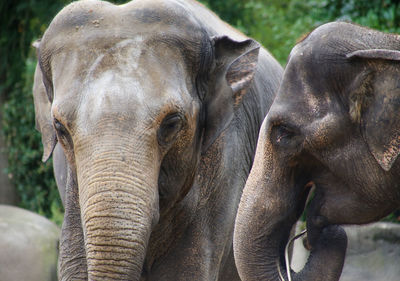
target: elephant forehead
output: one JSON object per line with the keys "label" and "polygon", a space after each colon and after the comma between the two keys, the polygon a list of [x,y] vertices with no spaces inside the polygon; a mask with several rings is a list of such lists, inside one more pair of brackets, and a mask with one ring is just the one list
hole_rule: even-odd
{"label": "elephant forehead", "polygon": [[70,4],[60,11],[51,23],[49,32],[53,36],[57,33],[66,31],[67,32],[73,31],[78,34],[88,27],[93,30],[110,28],[115,30],[116,25],[122,33],[130,33],[129,30],[133,30],[147,29],[148,25],[157,25],[158,29],[168,28],[170,26],[177,27],[181,27],[183,32],[189,28],[191,32],[198,27],[197,21],[190,12],[191,5],[180,0],[172,0],[168,1],[162,0],[138,0],[129,2],[123,5],[117,5],[104,1],[92,1],[77,1]]}
{"label": "elephant forehead", "polygon": [[130,103],[134,103],[139,108],[144,106],[145,98],[146,94],[142,86],[137,79],[133,79],[129,77],[118,75],[112,70],[109,70],[104,72],[96,79],[87,83],[82,92],[82,99],[80,105],[80,111],[89,111],[89,109],[96,111],[102,111],[106,109],[118,111],[122,111],[124,106]]}
{"label": "elephant forehead", "polygon": [[168,109],[172,110],[182,109],[191,104],[191,97],[187,90],[185,83],[175,78],[175,83],[171,83],[160,78],[160,81],[149,82],[145,77],[133,77],[109,70],[102,73],[95,79],[85,85],[83,89],[78,107],[78,117],[84,120],[88,124],[92,124],[109,117],[114,118],[117,116],[131,119],[132,121],[146,123],[151,122]]}
{"label": "elephant forehead", "polygon": [[61,53],[52,59],[53,79],[56,100],[68,96],[78,98],[81,104],[89,103],[92,108],[96,108],[108,99],[116,102],[121,101],[125,104],[132,100],[136,104],[142,105],[147,102],[151,104],[159,102],[163,103],[165,99],[174,99],[178,101],[187,98],[184,91],[191,82],[192,76],[187,71],[184,60],[179,53],[164,46],[159,46],[151,49],[141,45],[143,39],[139,36],[139,38],[123,40],[117,43],[113,47],[106,50],[97,49],[92,51],[82,50],[74,50],[69,52]]}
{"label": "elephant forehead", "polygon": [[130,74],[137,69],[141,51],[140,44],[143,39],[140,35],[136,38],[127,40],[118,40],[111,45],[106,46],[98,45],[94,42],[89,45],[71,47],[60,50],[52,55],[51,60],[51,69],[52,75],[51,79],[53,83],[54,88],[59,96],[64,94],[80,92],[80,88],[84,85],[90,84],[94,80],[100,76],[105,71],[113,69],[114,72],[125,72],[125,74]]}
{"label": "elephant forehead", "polygon": [[202,27],[189,11],[186,3],[180,3],[180,1],[171,1],[145,0],[143,1],[133,1],[121,6],[114,5],[104,1],[77,1],[65,7],[52,21],[43,37],[41,44],[41,53],[48,57],[55,52],[61,49],[75,48],[95,42],[96,46],[104,45],[104,48],[109,48],[110,43],[121,38],[131,38],[139,34],[144,34],[149,37],[157,34],[162,37],[168,35],[174,35],[182,38],[200,40],[204,36]]}
{"label": "elephant forehead", "polygon": [[96,49],[95,53],[90,63],[86,65],[87,68],[85,81],[87,82],[91,80],[96,74],[101,72],[110,68],[116,68],[117,71],[120,64],[125,72],[132,72],[138,70],[139,62],[142,52],[144,52],[142,45],[143,39],[142,35],[137,35],[136,37],[128,39],[123,39],[107,49],[103,49],[93,46],[93,49]]}

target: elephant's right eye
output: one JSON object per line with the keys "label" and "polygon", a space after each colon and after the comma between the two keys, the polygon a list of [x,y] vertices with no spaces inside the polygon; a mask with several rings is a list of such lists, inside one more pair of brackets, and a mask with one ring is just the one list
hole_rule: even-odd
{"label": "elephant's right eye", "polygon": [[64,127],[61,122],[60,122],[56,119],[54,119],[53,123],[55,128],[57,131],[64,128]]}
{"label": "elephant's right eye", "polygon": [[59,120],[55,119],[54,118],[53,125],[56,131],[57,137],[60,143],[66,146],[71,144],[71,138],[68,131],[65,127]]}
{"label": "elephant's right eye", "polygon": [[54,120],[54,127],[56,131],[62,134],[65,133],[67,133],[67,131],[65,127],[59,120],[55,119]]}

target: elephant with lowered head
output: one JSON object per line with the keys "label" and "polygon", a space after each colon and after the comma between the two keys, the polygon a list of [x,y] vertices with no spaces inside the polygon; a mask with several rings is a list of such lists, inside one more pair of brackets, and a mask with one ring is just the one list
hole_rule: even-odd
{"label": "elephant with lowered head", "polygon": [[172,0],[137,0],[118,6],[106,2],[89,0],[75,2],[64,8],[51,22],[38,47],[39,66],[34,90],[37,126],[42,134],[45,161],[50,157],[55,146],[60,145],[55,161],[56,178],[64,195],[65,215],[61,236],[59,267],[60,280],[239,280],[233,260],[232,236],[237,206],[253,160],[259,128],[272,102],[283,72],[281,67],[271,55],[257,43],[232,28],[203,6],[194,1]]}
{"label": "elephant with lowered head", "polygon": [[307,212],[308,243],[311,248],[311,255],[304,269],[298,273],[293,273],[292,280],[338,280],[342,271],[347,242],[346,235],[339,224],[362,224],[379,220],[400,206],[400,162],[396,160],[400,152],[400,36],[380,32],[349,23],[336,22],[323,25],[316,29],[294,47],[290,55],[278,93],[261,128],[254,163],[240,202],[235,228],[234,239],[235,260],[242,280],[279,280],[279,267],[283,278],[288,281],[284,254],[290,231],[302,212],[311,187],[316,187]]}

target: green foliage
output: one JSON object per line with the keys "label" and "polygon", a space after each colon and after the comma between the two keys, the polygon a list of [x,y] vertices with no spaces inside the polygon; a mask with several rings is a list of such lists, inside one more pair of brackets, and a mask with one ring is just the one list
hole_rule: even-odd
{"label": "green foliage", "polygon": [[243,29],[242,22],[243,15],[248,12],[247,1],[239,0],[231,0],[227,1],[219,0],[221,1],[208,0],[200,1],[213,11],[214,11],[225,21],[231,24],[240,29]]}
{"label": "green foliage", "polygon": [[252,7],[253,12],[248,15],[255,23],[248,28],[249,34],[264,45],[277,59],[283,65],[284,65],[290,51],[296,43],[299,38],[310,31],[316,26],[315,12],[318,1],[304,1],[300,0],[280,1],[267,1],[263,4],[256,1],[249,2],[248,6]]}
{"label": "green foliage", "polygon": [[45,1],[35,0],[16,0],[12,1],[0,1],[0,28],[1,32],[0,41],[0,73],[0,93],[3,98],[9,96],[15,87],[20,87],[23,85],[15,85],[17,82],[22,80],[22,71],[25,67],[25,60],[28,58],[30,46],[33,40],[38,38],[44,31],[46,25],[56,13],[65,3],[65,1],[53,1],[49,0]]}
{"label": "green foliage", "polygon": [[369,27],[387,32],[394,32],[396,33],[400,31],[400,15],[399,2],[395,0],[372,0],[368,1],[356,0],[326,0],[321,2],[320,18],[325,18],[329,20],[341,20],[350,21]]}
{"label": "green foliage", "polygon": [[58,215],[63,213],[62,206],[54,180],[51,162],[44,164],[40,162],[42,150],[40,136],[35,129],[32,89],[33,75],[36,63],[34,51],[30,44],[45,31],[46,25],[56,13],[65,3],[65,1],[47,1],[31,0],[29,1],[1,1],[0,5],[1,17],[0,55],[0,92],[2,99],[6,101],[2,109],[3,118],[2,131],[5,137],[8,153],[8,160],[9,164],[7,172],[17,190],[21,207],[35,211],[50,218],[59,223],[62,218]]}
{"label": "green foliage", "polygon": [[34,130],[35,125],[33,101],[31,91],[32,87],[33,75],[36,64],[36,60],[29,58],[26,61],[25,70],[22,74],[22,78],[15,90],[11,91],[12,95],[4,105],[3,110],[3,130],[8,148],[8,157],[9,165],[8,172],[19,194],[21,207],[36,211],[51,218],[57,213],[62,213],[62,206],[55,183],[53,178],[52,165],[51,161],[45,164],[41,163],[41,156],[42,150],[39,131]]}
{"label": "green foliage", "polygon": [[[21,206],[45,215],[58,223],[62,221],[63,211],[52,173],[52,165],[50,161],[44,165],[41,160],[42,149],[39,133],[35,131],[33,103],[31,91],[36,60],[30,44],[44,33],[47,25],[59,10],[71,0],[14,0],[0,2],[0,96],[7,101],[3,108],[3,131],[8,146],[9,164],[8,172],[19,193]],[[202,0],[202,2],[218,14],[221,18],[260,42],[284,65],[287,57],[291,49],[299,39],[317,26],[328,21],[339,20],[351,21],[377,29],[390,32],[400,32],[400,11],[398,1],[394,0],[267,0]],[[120,3],[125,1],[113,1]]]}

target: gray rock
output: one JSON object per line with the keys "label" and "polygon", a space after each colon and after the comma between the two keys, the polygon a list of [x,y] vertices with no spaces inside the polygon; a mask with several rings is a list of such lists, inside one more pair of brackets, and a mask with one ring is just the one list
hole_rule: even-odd
{"label": "gray rock", "polygon": [[[400,268],[399,264],[400,258],[400,224],[379,222],[361,226],[346,226],[345,228],[348,238],[348,245],[344,267],[340,281],[355,281],[359,280],[368,281],[400,281]],[[298,239],[295,243],[292,261],[292,268],[296,271],[301,270],[308,257],[308,252],[303,246],[302,239]]]}
{"label": "gray rock", "polygon": [[25,280],[34,281],[44,281],[57,280],[57,269],[58,245],[60,230],[56,225],[45,218],[32,212],[20,208],[4,205],[0,205],[0,281],[7,281]]}

